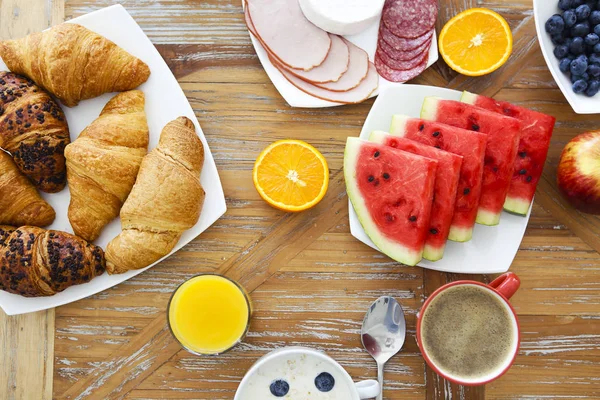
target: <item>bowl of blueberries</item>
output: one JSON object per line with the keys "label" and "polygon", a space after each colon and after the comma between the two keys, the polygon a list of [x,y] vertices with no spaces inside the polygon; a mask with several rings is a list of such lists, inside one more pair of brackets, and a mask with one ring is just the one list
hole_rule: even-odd
{"label": "bowl of blueberries", "polygon": [[579,114],[591,114],[600,113],[600,0],[534,0],[534,13],[538,38],[546,62],[555,80],[575,112]]}

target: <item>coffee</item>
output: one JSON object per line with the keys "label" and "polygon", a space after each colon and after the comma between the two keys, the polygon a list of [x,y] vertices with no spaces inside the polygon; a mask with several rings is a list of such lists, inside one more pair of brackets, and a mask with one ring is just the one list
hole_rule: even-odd
{"label": "coffee", "polygon": [[517,345],[517,334],[514,325],[514,317],[502,300],[488,289],[475,285],[457,285],[444,290],[433,299],[425,310],[421,322],[421,347],[437,368],[445,374],[465,381],[480,381],[498,374],[510,361]]}

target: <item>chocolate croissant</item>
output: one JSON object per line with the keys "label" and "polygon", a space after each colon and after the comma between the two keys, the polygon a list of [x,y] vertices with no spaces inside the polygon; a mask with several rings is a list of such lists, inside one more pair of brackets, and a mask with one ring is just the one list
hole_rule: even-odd
{"label": "chocolate croissant", "polygon": [[20,171],[31,180],[38,189],[51,193],[57,192],[63,189],[66,183],[66,170],[64,152],[65,146],[70,142],[68,125],[62,109],[48,94],[29,79],[10,72],[0,72],[0,147],[10,153]]}
{"label": "chocolate croissant", "polygon": [[69,23],[64,23],[40,33],[34,33],[21,39],[0,42],[0,56],[11,71],[25,75],[58,98],[68,107],[76,106],[81,100],[93,98],[105,93],[131,90],[142,84],[149,78],[150,72],[149,68],[145,63],[128,53],[111,41],[80,25]]}
{"label": "chocolate croissant", "polygon": [[15,228],[0,225],[0,289],[27,297],[50,296],[62,291],[70,286],[87,282],[105,271],[105,261],[102,249],[68,233],[27,226]]}

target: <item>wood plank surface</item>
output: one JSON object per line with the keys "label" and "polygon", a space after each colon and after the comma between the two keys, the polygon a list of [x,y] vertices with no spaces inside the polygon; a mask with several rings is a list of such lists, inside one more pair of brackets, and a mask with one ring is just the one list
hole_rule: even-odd
{"label": "wood plank surface", "polygon": [[[16,334],[16,322],[0,324],[4,364],[14,371],[0,389],[9,388],[8,398],[105,399],[232,399],[240,379],[256,359],[271,350],[289,345],[304,345],[323,350],[339,361],[356,380],[376,377],[376,364],[362,348],[358,335],[365,310],[380,295],[393,295],[402,303],[407,319],[408,337],[402,352],[386,365],[385,399],[600,399],[600,281],[600,219],[571,209],[557,192],[555,177],[560,151],[572,136],[599,127],[598,117],[575,115],[558,89],[543,60],[536,37],[531,0],[440,0],[439,28],[456,13],[473,6],[492,8],[506,17],[514,33],[514,53],[504,67],[490,75],[475,79],[458,75],[440,61],[413,82],[474,91],[555,115],[557,123],[544,173],[526,233],[511,269],[521,277],[522,287],[512,300],[521,324],[522,345],[514,366],[505,376],[483,388],[467,388],[449,384],[427,369],[414,340],[415,316],[427,295],[445,282],[468,278],[488,282],[495,277],[439,273],[397,264],[354,239],[349,233],[347,199],[341,170],[346,136],[357,136],[373,102],[335,108],[310,110],[290,108],[281,98],[259,64],[245,27],[239,0],[121,0],[123,4],[155,44],[181,84],[203,128],[221,176],[229,211],[212,227],[168,260],[120,285],[86,299],[57,308],[54,326],[52,312],[20,318],[26,331],[39,333],[29,339]],[[246,341],[221,357],[196,357],[179,348],[166,329],[165,309],[171,292],[184,280],[199,272],[220,272],[241,282],[251,294],[255,312]],[[318,148],[326,156],[332,176],[326,198],[313,210],[294,215],[275,210],[263,202],[252,185],[251,170],[258,153],[272,141],[284,138],[304,139]],[[111,0],[0,0],[0,37],[17,36],[45,27],[44,22],[73,18],[115,3]],[[50,365],[42,376],[38,359],[20,363],[30,356],[22,340],[38,340],[46,360],[53,360],[53,385],[33,386],[34,377],[52,377]],[[24,13],[25,5],[38,4]]]}
{"label": "wood plank surface", "polygon": [[[43,400],[52,399],[54,355],[55,313],[54,309],[19,316],[8,316],[0,309],[0,377],[0,399],[29,399],[34,398]],[[12,38],[18,38],[33,32],[39,31],[64,21],[64,2],[60,1],[28,0],[0,0],[0,40]]]}

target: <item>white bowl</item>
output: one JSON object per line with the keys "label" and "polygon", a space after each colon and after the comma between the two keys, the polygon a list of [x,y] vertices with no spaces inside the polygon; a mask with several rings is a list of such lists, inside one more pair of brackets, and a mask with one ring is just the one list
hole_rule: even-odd
{"label": "white bowl", "polygon": [[549,35],[545,30],[545,22],[553,15],[562,12],[558,7],[558,0],[534,0],[534,13],[537,35],[544,58],[553,77],[562,92],[575,112],[579,114],[593,114],[600,113],[600,93],[593,97],[588,97],[584,95],[573,93],[572,86],[569,75],[559,70],[559,60],[553,55],[554,46]]}

